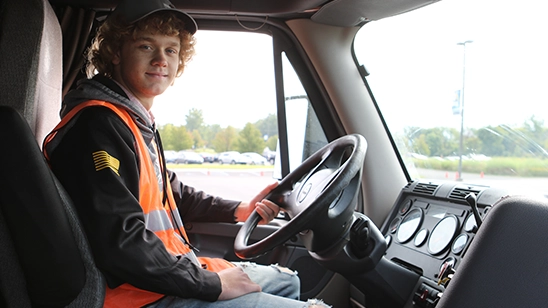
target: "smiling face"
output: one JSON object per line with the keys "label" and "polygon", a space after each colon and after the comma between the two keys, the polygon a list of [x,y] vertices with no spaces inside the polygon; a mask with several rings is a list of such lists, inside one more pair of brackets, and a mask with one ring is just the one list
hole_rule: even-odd
{"label": "smiling face", "polygon": [[156,96],[162,94],[173,82],[176,76],[179,64],[180,40],[178,36],[169,36],[161,34],[155,34],[140,32],[135,39],[128,40],[123,43],[118,53],[115,54],[112,63],[114,67],[113,75],[113,79],[120,83],[136,97],[148,111],[152,107],[153,101]]}

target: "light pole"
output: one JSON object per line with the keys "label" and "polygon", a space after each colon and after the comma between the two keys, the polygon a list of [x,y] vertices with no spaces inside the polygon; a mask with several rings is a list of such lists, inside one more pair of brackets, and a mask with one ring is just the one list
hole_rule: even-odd
{"label": "light pole", "polygon": [[460,111],[461,115],[460,132],[459,151],[459,155],[458,176],[457,181],[462,181],[462,167],[463,145],[463,140],[464,118],[464,107],[465,83],[466,61],[466,44],[472,43],[472,40],[465,40],[467,41],[456,43],[463,46],[463,71],[462,75],[463,81],[462,79],[461,100],[460,105],[461,109]]}

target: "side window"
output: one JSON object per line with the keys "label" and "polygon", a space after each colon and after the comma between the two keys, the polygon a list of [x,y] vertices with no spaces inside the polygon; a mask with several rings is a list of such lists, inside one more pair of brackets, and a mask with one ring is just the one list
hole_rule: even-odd
{"label": "side window", "polygon": [[[302,85],[291,64],[282,53],[283,89],[276,89],[273,38],[262,33],[199,30],[196,35],[196,54],[186,67],[184,72],[167,91],[156,99],[152,112],[161,135],[168,168],[176,173],[182,182],[211,194],[234,200],[249,200],[267,185],[282,178],[281,160],[289,160],[291,170],[295,169],[300,163],[327,142],[325,137]],[[279,138],[279,117],[284,117],[287,128],[287,140]],[[277,96],[284,94],[286,114],[278,115]],[[188,152],[194,152],[203,157],[203,162],[187,161]],[[280,154],[280,142],[287,146],[289,159]]]}
{"label": "side window", "polygon": [[282,65],[283,73],[286,117],[287,121],[289,163],[290,172],[296,168],[307,158],[327,143],[327,139],[321,127],[318,119],[310,102],[307,94],[293,67],[284,52],[282,55]]}

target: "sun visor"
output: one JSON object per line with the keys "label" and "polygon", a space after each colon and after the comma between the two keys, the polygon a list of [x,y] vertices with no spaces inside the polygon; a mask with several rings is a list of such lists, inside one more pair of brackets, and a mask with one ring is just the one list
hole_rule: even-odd
{"label": "sun visor", "polygon": [[396,0],[337,0],[328,3],[321,7],[311,18],[314,22],[336,26],[347,27],[357,26],[365,23],[369,21],[377,20],[407,12],[438,1],[436,0],[410,0],[406,1]]}

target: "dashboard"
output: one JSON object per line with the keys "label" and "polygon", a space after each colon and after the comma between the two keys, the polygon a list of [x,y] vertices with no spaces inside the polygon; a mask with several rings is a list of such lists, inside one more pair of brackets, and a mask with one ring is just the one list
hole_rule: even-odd
{"label": "dashboard", "polygon": [[[459,265],[466,255],[467,249],[472,241],[481,222],[488,214],[493,205],[502,198],[508,195],[508,191],[485,186],[469,185],[462,183],[415,181],[403,188],[392,210],[380,229],[386,240],[387,248],[384,258],[418,274],[420,278],[406,307],[433,307],[439,299],[439,295],[444,291],[444,284],[448,282],[446,275],[458,270]],[[444,274],[440,277],[442,270]]]}

